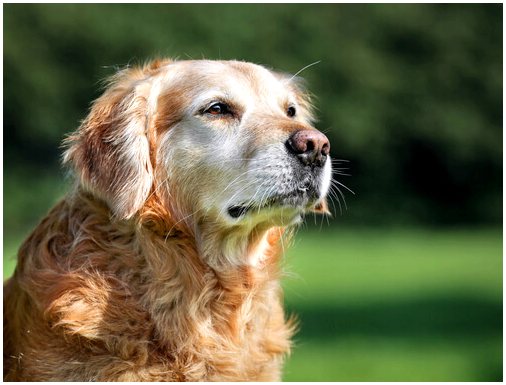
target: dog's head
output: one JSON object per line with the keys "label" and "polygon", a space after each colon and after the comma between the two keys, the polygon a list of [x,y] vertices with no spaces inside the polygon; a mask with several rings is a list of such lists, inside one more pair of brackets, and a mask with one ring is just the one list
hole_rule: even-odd
{"label": "dog's head", "polygon": [[312,118],[309,100],[294,78],[272,72],[259,65],[234,61],[158,61],[141,68],[123,70],[113,77],[106,91],[93,105],[90,113],[76,132],[69,138],[64,160],[72,165],[81,183],[86,189],[107,202],[116,217],[126,219],[135,216],[151,196],[156,195],[177,221],[191,216],[228,226],[252,225],[263,222],[275,225],[294,223],[305,211],[326,211],[325,197],[329,188],[331,176],[330,147],[328,139],[311,125]]}

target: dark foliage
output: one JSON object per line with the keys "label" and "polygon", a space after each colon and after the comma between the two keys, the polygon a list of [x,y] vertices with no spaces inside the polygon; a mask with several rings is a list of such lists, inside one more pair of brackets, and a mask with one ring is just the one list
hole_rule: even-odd
{"label": "dark foliage", "polygon": [[335,176],[357,193],[355,197],[344,190],[349,210],[337,220],[362,224],[499,224],[502,215],[502,4],[414,4],[410,5],[278,4],[193,4],[119,5],[79,4],[65,5],[5,4],[4,9],[4,144],[5,177],[7,181],[26,170],[48,170],[58,176],[60,143],[65,134],[73,130],[85,116],[90,102],[100,94],[100,81],[120,67],[160,55],[185,58],[239,59],[255,62],[292,73],[313,62],[322,61],[303,72],[310,89],[317,97],[319,128],[331,138],[333,158],[349,160],[351,177]]}

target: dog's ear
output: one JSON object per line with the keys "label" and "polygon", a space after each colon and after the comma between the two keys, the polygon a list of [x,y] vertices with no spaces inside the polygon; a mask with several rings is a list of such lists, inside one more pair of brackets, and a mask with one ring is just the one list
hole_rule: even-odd
{"label": "dog's ear", "polygon": [[102,96],[94,102],[89,114],[75,133],[65,140],[64,144],[67,148],[63,159],[64,163],[71,166],[83,187],[107,202],[115,217],[125,219],[132,217],[142,206],[147,198],[153,182],[153,166],[150,159],[150,138],[151,112],[148,105],[150,98],[150,84],[142,79],[135,70],[123,70],[112,79],[108,88]]}

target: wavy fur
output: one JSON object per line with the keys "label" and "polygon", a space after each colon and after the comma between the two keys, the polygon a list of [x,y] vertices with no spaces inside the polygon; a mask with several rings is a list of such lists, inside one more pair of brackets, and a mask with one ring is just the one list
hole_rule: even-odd
{"label": "wavy fur", "polygon": [[[232,133],[222,133],[232,122],[188,113],[203,82],[223,75],[220,69],[206,71],[214,66],[228,66],[230,72],[241,72],[249,87],[278,79],[260,67],[238,62],[217,64],[213,62],[190,63],[161,60],[140,67],[121,71],[111,79],[104,94],[93,105],[90,113],[78,130],[67,139],[64,161],[75,173],[75,185],[41,222],[19,249],[17,270],[4,286],[4,381],[195,381],[280,380],[283,359],[289,352],[294,323],[285,319],[282,304],[280,257],[282,237],[288,224],[286,212],[254,216],[255,220],[232,222],[217,205],[217,193],[224,190],[221,180],[235,188],[230,166],[215,166],[209,155],[199,160],[198,156],[206,148],[187,135],[205,135],[210,130],[224,135],[220,140],[230,140]],[[248,143],[234,156],[246,159],[248,150],[262,148],[271,138],[249,121],[245,111],[243,124],[250,128],[237,143]],[[283,140],[292,130],[308,126],[310,111],[303,93],[289,86],[308,116],[273,134]],[[282,127],[287,117],[271,118],[270,125]],[[221,199],[231,200],[244,190],[236,190]],[[318,210],[325,201],[321,199],[312,209]]]}

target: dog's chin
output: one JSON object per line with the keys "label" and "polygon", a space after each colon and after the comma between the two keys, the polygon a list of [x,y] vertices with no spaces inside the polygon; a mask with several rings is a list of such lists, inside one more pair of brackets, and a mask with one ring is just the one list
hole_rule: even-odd
{"label": "dog's chin", "polygon": [[312,210],[320,201],[316,194],[305,191],[298,191],[293,193],[281,195],[275,195],[263,200],[262,202],[252,202],[241,204],[233,205],[227,208],[227,215],[229,220],[235,224],[243,222],[251,223],[252,222],[268,222],[274,225],[292,225],[300,222],[305,213]]}

